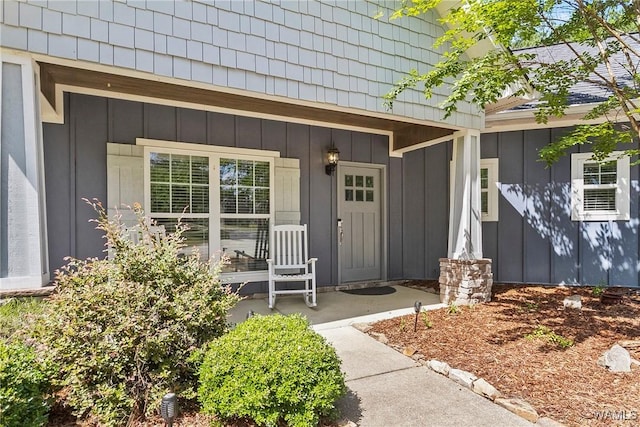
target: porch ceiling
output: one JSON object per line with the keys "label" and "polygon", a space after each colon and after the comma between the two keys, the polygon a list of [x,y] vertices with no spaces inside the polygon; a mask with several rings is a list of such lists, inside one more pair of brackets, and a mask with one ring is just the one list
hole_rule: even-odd
{"label": "porch ceiling", "polygon": [[410,151],[410,147],[453,134],[456,129],[427,125],[423,125],[350,112],[338,111],[305,105],[294,104],[276,100],[260,98],[221,91],[174,84],[160,81],[65,66],[43,62],[39,62],[40,69],[41,91],[51,106],[56,106],[56,85],[64,85],[91,89],[119,94],[154,98],[185,103],[195,104],[282,117],[282,120],[293,118],[322,123],[365,128],[393,133],[393,150]]}

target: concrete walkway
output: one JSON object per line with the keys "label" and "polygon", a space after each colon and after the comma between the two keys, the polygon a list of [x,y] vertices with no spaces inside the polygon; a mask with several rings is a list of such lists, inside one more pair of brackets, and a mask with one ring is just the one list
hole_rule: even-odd
{"label": "concrete walkway", "polygon": [[307,316],[313,328],[321,334],[333,345],[342,361],[342,368],[346,375],[348,394],[338,404],[343,418],[361,427],[484,426],[531,426],[532,424],[501,407],[419,364],[351,326],[356,323],[367,323],[411,313],[415,301],[421,301],[426,309],[440,308],[439,296],[422,291],[394,285],[395,292],[388,295],[352,295],[341,292],[318,293],[318,308],[310,309],[305,306],[300,296],[289,296],[278,299],[275,310],[268,310],[266,299],[242,300],[232,311],[230,320],[237,323],[244,320],[249,310],[259,314],[270,314],[277,312],[282,314],[301,313]]}

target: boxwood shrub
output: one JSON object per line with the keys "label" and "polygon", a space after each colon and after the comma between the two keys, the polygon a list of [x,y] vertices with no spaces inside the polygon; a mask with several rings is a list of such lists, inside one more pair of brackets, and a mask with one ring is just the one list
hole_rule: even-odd
{"label": "boxwood shrub", "polygon": [[33,349],[19,342],[10,342],[0,338],[0,427],[27,427],[43,425],[47,419],[48,406],[45,397],[49,385],[48,376],[49,372],[38,358]]}
{"label": "boxwood shrub", "polygon": [[200,370],[199,398],[205,413],[216,416],[222,421],[237,418],[248,418],[261,425],[274,426],[283,422],[290,426],[316,426],[321,418],[335,416],[334,404],[346,391],[343,374],[340,369],[340,361],[332,347],[318,334],[309,328],[307,320],[300,315],[273,315],[269,316],[255,316],[240,324],[232,331],[211,343]]}

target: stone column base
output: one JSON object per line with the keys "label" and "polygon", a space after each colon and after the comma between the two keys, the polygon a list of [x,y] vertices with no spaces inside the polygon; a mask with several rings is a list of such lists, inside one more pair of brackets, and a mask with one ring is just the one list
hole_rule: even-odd
{"label": "stone column base", "polygon": [[440,292],[440,301],[446,304],[467,305],[491,301],[491,290],[493,282],[493,277],[491,269],[492,259],[481,259],[467,260],[444,258],[440,258],[440,274],[439,278]]}

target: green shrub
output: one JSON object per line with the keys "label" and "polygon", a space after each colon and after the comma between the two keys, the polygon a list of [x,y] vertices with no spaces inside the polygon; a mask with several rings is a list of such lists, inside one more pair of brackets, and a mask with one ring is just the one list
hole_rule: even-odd
{"label": "green shrub", "polygon": [[525,335],[525,338],[530,340],[537,339],[543,339],[552,344],[554,344],[563,349],[569,348],[574,345],[574,341],[561,335],[557,334],[547,327],[543,325],[538,325],[534,331],[530,333]]}
{"label": "green shrub", "polygon": [[205,356],[200,372],[199,398],[204,412],[226,420],[236,418],[249,418],[261,425],[273,426],[283,421],[290,426],[316,426],[322,416],[335,416],[334,404],[346,391],[343,374],[340,370],[340,361],[332,347],[318,334],[310,329],[307,320],[299,315],[284,316],[275,315],[252,317],[224,336],[212,343]]}
{"label": "green shrub", "polygon": [[66,401],[78,416],[94,416],[104,425],[121,425],[132,419],[156,412],[162,396],[170,390],[184,398],[195,399],[198,365],[190,359],[195,350],[227,331],[227,312],[239,299],[218,281],[220,266],[202,262],[197,254],[182,255],[184,226],[178,225],[176,232],[155,240],[139,207],[134,208],[144,235],[140,243],[134,244],[118,220],[110,221],[100,203],[91,203],[98,213],[97,228],[104,232],[112,255],[110,259],[69,260],[67,265],[56,275],[57,289],[38,325],[36,336],[61,372],[55,384],[66,389]]}
{"label": "green shrub", "polygon": [[17,342],[11,344],[0,339],[0,427],[20,427],[41,426],[46,422],[48,409],[44,396],[48,389],[48,374],[43,363],[36,357],[36,353],[30,348]]}
{"label": "green shrub", "polygon": [[22,335],[26,330],[25,325],[29,324],[33,317],[42,312],[42,307],[45,302],[39,298],[12,298],[0,304],[0,339],[7,339],[15,335]]}

